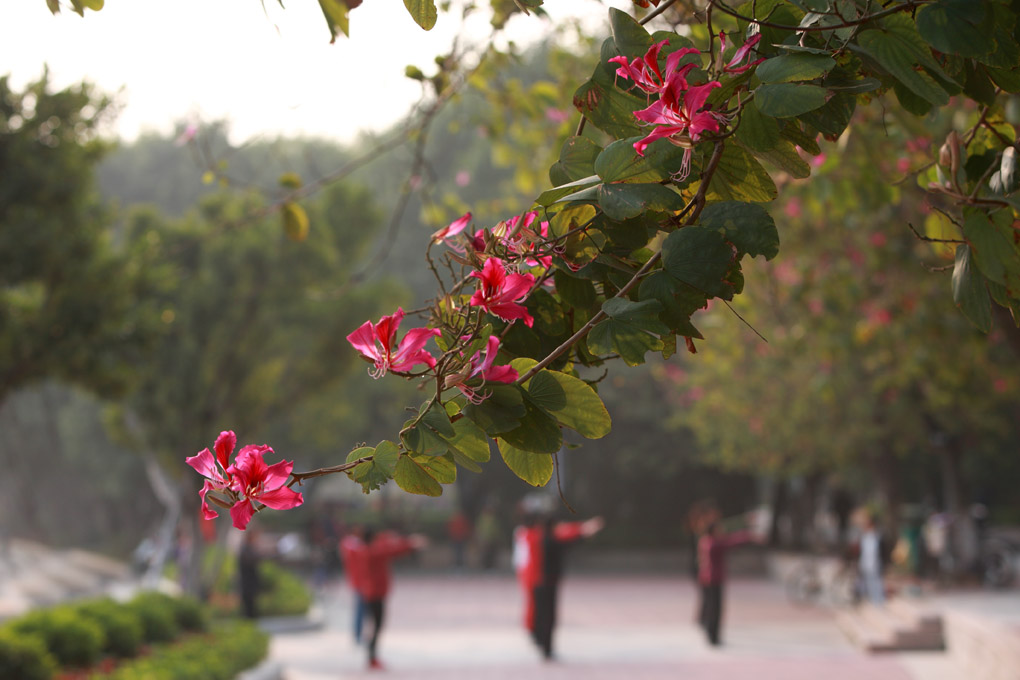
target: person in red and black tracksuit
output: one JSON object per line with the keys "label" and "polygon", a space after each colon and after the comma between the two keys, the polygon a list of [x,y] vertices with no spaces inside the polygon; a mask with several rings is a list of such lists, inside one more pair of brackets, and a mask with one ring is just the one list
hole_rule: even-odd
{"label": "person in red and black tracksuit", "polygon": [[404,537],[391,532],[376,533],[370,529],[365,529],[360,546],[352,545],[347,556],[355,586],[364,604],[365,611],[373,625],[367,647],[368,651],[368,664],[370,669],[381,669],[382,665],[377,658],[377,645],[384,621],[385,601],[391,586],[391,570],[390,566],[392,561],[415,550],[423,548],[428,543],[424,537],[416,535]]}
{"label": "person in red and black tracksuit", "polygon": [[726,553],[733,547],[756,541],[756,535],[748,531],[741,531],[723,535],[719,521],[711,521],[698,541],[698,581],[701,592],[699,622],[705,631],[709,643],[713,646],[721,645],[720,633],[723,605],[723,587],[726,576]]}
{"label": "person in red and black tracksuit", "polygon": [[559,582],[562,578],[564,545],[591,536],[602,529],[604,522],[600,516],[582,522],[555,522],[550,518],[535,522],[523,530],[523,538],[527,546],[527,558],[520,572],[521,581],[530,596],[526,616],[533,638],[546,660],[552,659],[552,639],[556,621]]}

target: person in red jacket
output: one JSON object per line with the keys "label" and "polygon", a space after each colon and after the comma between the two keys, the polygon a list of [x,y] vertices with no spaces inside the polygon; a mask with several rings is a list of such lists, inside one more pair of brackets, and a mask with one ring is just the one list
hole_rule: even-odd
{"label": "person in red jacket", "polygon": [[552,639],[556,621],[559,583],[562,577],[564,545],[580,539],[592,536],[603,528],[604,522],[600,516],[581,522],[555,522],[550,518],[533,522],[521,531],[520,539],[526,546],[526,555],[519,568],[519,578],[530,596],[525,615],[525,622],[546,660],[552,659]]}
{"label": "person in red jacket", "polygon": [[755,534],[748,531],[741,531],[723,535],[719,521],[710,521],[698,542],[698,580],[701,596],[699,622],[704,629],[709,642],[713,646],[720,646],[720,632],[722,616],[723,586],[726,576],[725,556],[729,549],[758,540]]}
{"label": "person in red jacket", "polygon": [[423,536],[415,535],[404,537],[392,532],[375,533],[372,529],[365,529],[361,546],[354,549],[349,556],[354,568],[356,587],[364,605],[365,611],[372,622],[372,633],[367,645],[369,669],[379,669],[383,667],[377,656],[377,646],[384,620],[385,600],[391,586],[391,561],[413,551],[425,547],[427,541]]}
{"label": "person in red jacket", "polygon": [[339,543],[339,551],[345,574],[353,596],[353,636],[356,643],[361,642],[363,624],[365,608],[363,599],[360,594],[360,584],[363,578],[359,570],[363,567],[362,561],[357,558],[356,553],[364,548],[362,527],[355,527],[352,531],[344,536]]}

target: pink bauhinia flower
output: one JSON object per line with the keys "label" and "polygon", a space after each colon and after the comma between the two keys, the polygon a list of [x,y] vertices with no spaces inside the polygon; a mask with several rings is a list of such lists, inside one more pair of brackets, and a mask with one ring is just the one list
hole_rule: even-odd
{"label": "pink bauhinia flower", "polygon": [[219,515],[209,507],[207,494],[212,491],[220,492],[235,501],[230,510],[234,526],[243,530],[256,510],[253,501],[277,509],[289,509],[303,504],[302,495],[284,486],[293,467],[293,462],[282,461],[271,466],[265,464],[262,456],[273,451],[267,445],[247,445],[238,452],[233,465],[226,465],[236,445],[236,434],[232,431],[222,431],[214,444],[215,455],[207,448],[194,456],[186,458],[186,463],[206,478],[199,495],[202,500],[202,513],[205,520],[215,519]]}
{"label": "pink bauhinia flower", "polygon": [[[447,376],[443,384],[444,389],[456,387],[473,403],[481,403],[487,395],[478,393],[478,388],[486,383],[495,382],[507,384],[514,382],[518,377],[518,372],[509,365],[497,366],[493,365],[499,350],[500,342],[498,336],[490,336],[487,341],[483,358],[483,353],[480,349],[461,370],[456,373]],[[477,379],[481,381],[481,385],[470,387],[466,384]]]}
{"label": "pink bauhinia flower", "polygon": [[[533,252],[537,241],[548,238],[549,221],[540,221],[538,230],[531,229],[538,216],[538,211],[530,211],[524,214],[524,220],[522,226],[518,228],[521,216],[515,216],[505,222],[501,222],[492,232],[506,248],[512,253],[519,256],[526,256]],[[552,256],[537,257],[524,257],[524,263],[529,267],[535,267],[541,265],[547,269],[551,266]]]}
{"label": "pink bauhinia flower", "polygon": [[678,69],[680,61],[686,56],[693,54],[700,54],[699,50],[692,48],[683,48],[668,55],[665,75],[659,70],[658,59],[661,49],[670,41],[664,40],[652,45],[642,58],[634,58],[631,62],[624,56],[614,57],[607,60],[611,63],[619,64],[616,74],[621,77],[630,79],[640,89],[649,94],[658,94],[672,75],[679,73],[685,76],[696,64],[688,64]]}
{"label": "pink bauhinia flower", "polygon": [[293,468],[293,461],[282,461],[268,466],[263,459],[264,453],[273,453],[269,446],[245,446],[238,454],[233,465],[226,470],[233,477],[232,488],[240,498],[230,510],[233,526],[241,530],[245,528],[256,511],[255,502],[274,509],[285,510],[300,506],[303,502],[303,496],[285,485]]}
{"label": "pink bauhinia flower", "polygon": [[527,326],[532,327],[534,319],[523,305],[519,304],[527,295],[536,280],[532,274],[506,274],[503,261],[495,257],[490,257],[486,261],[481,272],[475,270],[469,275],[480,280],[480,285],[468,303],[473,306],[480,306],[488,312],[506,321],[522,319]]}
{"label": "pink bauhinia flower", "polygon": [[473,214],[469,211],[446,227],[435,232],[432,236],[433,242],[437,244],[462,232],[470,222]]}
{"label": "pink bauhinia flower", "polygon": [[375,378],[381,378],[388,370],[399,373],[408,371],[417,365],[423,364],[433,369],[437,361],[424,347],[430,338],[440,335],[440,329],[418,328],[409,330],[399,344],[395,346],[395,339],[398,328],[404,316],[403,310],[399,308],[394,314],[382,317],[376,325],[367,321],[355,331],[348,335],[347,339],[364,358],[374,363],[374,368],[368,372]]}
{"label": "pink bauhinia flower", "polygon": [[642,157],[647,146],[657,139],[666,138],[672,143],[685,149],[681,170],[678,174],[679,179],[685,178],[689,172],[691,154],[694,144],[698,142],[703,132],[718,132],[720,128],[720,115],[714,112],[702,110],[708,97],[713,89],[721,87],[721,83],[713,81],[697,86],[689,86],[685,79],[679,76],[671,79],[660,95],[660,99],[647,108],[634,113],[635,117],[644,122],[657,126],[651,133],[634,144],[635,151]]}
{"label": "pink bauhinia flower", "polygon": [[[750,52],[759,42],[761,38],[761,34],[759,33],[746,40],[742,46],[738,48],[731,59],[726,65],[722,67],[723,72],[737,74],[742,73],[752,67],[764,61],[764,57],[758,59],[758,60],[741,65],[741,62],[748,58]],[[721,44],[719,54],[724,53],[726,48],[726,39],[725,32],[720,32],[719,36]]]}

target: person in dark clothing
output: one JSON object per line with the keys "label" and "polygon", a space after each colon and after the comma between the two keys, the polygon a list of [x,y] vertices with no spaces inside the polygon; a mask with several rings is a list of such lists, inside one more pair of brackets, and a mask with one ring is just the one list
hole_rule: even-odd
{"label": "person in dark clothing", "polygon": [[721,645],[720,635],[723,609],[723,587],[726,576],[725,558],[728,549],[757,540],[751,532],[744,531],[723,535],[719,522],[715,521],[709,524],[698,542],[698,580],[701,596],[700,601],[699,622],[706,634],[709,643],[713,646]]}
{"label": "person in dark clothing", "polygon": [[593,535],[602,529],[604,522],[600,516],[583,522],[556,523],[551,518],[537,524],[528,530],[529,559],[528,570],[534,614],[532,636],[547,661],[553,658],[552,641],[557,615],[558,590],[563,570],[565,544]]}
{"label": "person in dark clothing", "polygon": [[254,619],[258,617],[257,606],[257,599],[259,587],[259,570],[260,556],[256,545],[257,535],[255,531],[251,529],[244,534],[238,558],[238,573],[241,608],[243,616],[250,619]]}

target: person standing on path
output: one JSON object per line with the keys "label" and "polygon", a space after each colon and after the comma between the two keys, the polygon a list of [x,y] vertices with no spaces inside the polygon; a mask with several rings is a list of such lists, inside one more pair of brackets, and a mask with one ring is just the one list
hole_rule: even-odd
{"label": "person standing on path", "polygon": [[365,529],[361,547],[354,550],[349,557],[354,565],[358,591],[364,603],[365,611],[372,623],[372,632],[367,645],[368,655],[368,668],[378,670],[384,668],[377,658],[377,645],[384,621],[385,601],[391,586],[391,562],[395,559],[426,546],[428,541],[423,536],[415,535],[404,537],[391,532],[376,533],[370,529]]}
{"label": "person standing on path", "polygon": [[363,531],[362,527],[355,527],[341,539],[339,545],[339,553],[347,581],[352,591],[353,603],[353,640],[359,645],[361,641],[365,608],[364,601],[360,593],[360,586],[364,576],[358,570],[363,566],[355,554],[365,547],[362,536]]}
{"label": "person standing on path", "polygon": [[254,619],[258,617],[257,600],[259,588],[259,567],[261,558],[257,544],[258,538],[258,531],[250,528],[242,537],[242,542],[238,556],[238,580],[240,600],[242,614],[245,618]]}
{"label": "person standing on path", "polygon": [[726,553],[733,547],[756,541],[756,536],[749,531],[742,531],[724,535],[719,521],[711,521],[698,542],[698,580],[700,592],[700,601],[699,622],[706,634],[709,644],[716,647],[721,644],[720,636],[723,608],[723,587],[726,577]]}
{"label": "person standing on path", "polygon": [[605,522],[600,516],[581,522],[554,522],[551,517],[531,525],[523,536],[527,546],[527,561],[523,569],[523,579],[530,590],[531,600],[529,610],[532,614],[532,635],[545,660],[553,659],[552,640],[557,617],[559,583],[562,577],[564,549],[566,544],[592,536],[603,528]]}
{"label": "person standing on path", "polygon": [[871,603],[881,606],[885,601],[885,593],[883,577],[883,542],[874,517],[870,512],[864,511],[861,516],[862,528],[859,546],[859,569],[864,594]]}

